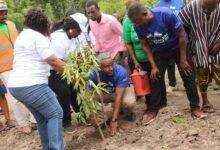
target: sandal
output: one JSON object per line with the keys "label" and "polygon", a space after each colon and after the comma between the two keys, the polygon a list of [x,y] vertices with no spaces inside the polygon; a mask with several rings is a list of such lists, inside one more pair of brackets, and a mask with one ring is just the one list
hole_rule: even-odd
{"label": "sandal", "polygon": [[215,111],[212,104],[207,104],[202,106],[202,111],[208,113],[214,113]]}
{"label": "sandal", "polygon": [[191,112],[192,117],[194,118],[201,119],[205,119],[207,116],[208,115],[199,109],[192,109]]}
{"label": "sandal", "polygon": [[0,124],[0,132],[8,130],[7,126],[6,126],[1,123]]}
{"label": "sandal", "polygon": [[147,114],[143,116],[142,124],[145,126],[146,126],[152,123],[155,119],[157,115],[157,113],[155,112],[147,112]]}
{"label": "sandal", "polygon": [[7,120],[9,121],[5,121],[7,122],[5,123],[8,128],[10,129],[15,127],[15,123],[11,120]]}

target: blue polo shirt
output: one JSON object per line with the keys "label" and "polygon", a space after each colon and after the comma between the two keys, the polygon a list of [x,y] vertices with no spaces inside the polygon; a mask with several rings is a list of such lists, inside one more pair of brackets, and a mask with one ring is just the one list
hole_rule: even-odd
{"label": "blue polo shirt", "polygon": [[154,16],[153,20],[146,25],[140,26],[136,26],[135,29],[140,40],[141,39],[145,39],[155,47],[155,52],[158,51],[175,50],[179,49],[179,39],[177,33],[178,33],[183,30],[183,26],[179,19],[178,18],[170,9],[163,7],[158,7],[151,10]]}
{"label": "blue polo shirt", "polygon": [[185,3],[184,0],[172,0],[168,1],[164,0],[160,0],[156,5],[155,7],[166,7],[173,11],[177,16],[181,9],[183,9],[185,7]]}
{"label": "blue polo shirt", "polygon": [[[130,85],[129,84],[128,74],[125,68],[120,65],[115,64],[113,70],[113,75],[108,75],[101,72],[99,72],[100,80],[102,82],[107,84],[107,89],[109,92],[110,93],[114,93],[116,88],[116,87],[121,88],[126,88]],[[92,71],[90,74],[89,79],[94,82],[94,84],[98,85],[98,81],[96,71]]]}

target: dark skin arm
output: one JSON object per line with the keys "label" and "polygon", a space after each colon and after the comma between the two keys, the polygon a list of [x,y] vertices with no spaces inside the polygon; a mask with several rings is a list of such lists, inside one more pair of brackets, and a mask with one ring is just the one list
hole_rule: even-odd
{"label": "dark skin arm", "polygon": [[179,39],[180,55],[180,67],[181,71],[183,71],[186,75],[190,75],[192,71],[192,69],[187,60],[187,47],[186,34],[184,30],[181,31],[177,33]]}
{"label": "dark skin arm", "polygon": [[216,42],[213,47],[210,51],[209,53],[213,56],[217,55],[220,51],[220,40]]}
{"label": "dark skin arm", "polygon": [[121,109],[122,100],[125,90],[125,88],[116,88],[115,97],[113,112],[112,116],[112,120],[110,124],[111,134],[114,135],[116,133],[118,125],[117,122],[118,116]]}
{"label": "dark skin arm", "polygon": [[151,76],[151,79],[157,80],[160,75],[159,70],[154,59],[153,53],[146,40],[142,39],[140,41],[144,50],[147,55],[152,68],[150,78]]}
{"label": "dark skin arm", "polygon": [[129,53],[129,54],[131,57],[135,65],[135,68],[141,68],[140,64],[139,63],[136,58],[135,53],[134,55],[133,45],[131,43],[127,43],[129,44],[126,44],[126,47]]}
{"label": "dark skin arm", "polygon": [[59,73],[61,73],[62,75],[64,67],[65,63],[65,62],[58,58],[54,55],[52,55],[46,59],[46,62],[50,65],[51,65],[53,69]]}

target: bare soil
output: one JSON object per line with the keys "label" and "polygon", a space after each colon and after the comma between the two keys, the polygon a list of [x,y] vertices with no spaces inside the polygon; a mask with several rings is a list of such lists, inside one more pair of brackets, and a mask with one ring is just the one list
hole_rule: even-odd
{"label": "bare soil", "polygon": [[[216,91],[210,90],[209,95],[210,100],[213,104],[216,110],[214,114],[209,114],[207,119],[203,120],[193,119],[190,114],[188,105],[188,101],[185,94],[180,85],[178,90],[172,95],[168,96],[168,106],[162,109],[153,123],[148,126],[142,126],[141,121],[146,108],[143,100],[138,101],[135,108],[136,118],[135,122],[129,122],[124,120],[123,117],[119,119],[120,128],[118,134],[112,137],[106,129],[105,131],[106,140],[102,141],[97,130],[90,126],[75,126],[74,131],[70,132],[67,131],[64,133],[66,149],[69,150],[137,150],[207,150],[220,150],[220,91]],[[0,134],[0,150],[37,150],[41,148],[37,131],[34,132],[29,135],[23,135],[15,128],[1,133]],[[0,116],[0,120],[2,120],[3,116]]]}

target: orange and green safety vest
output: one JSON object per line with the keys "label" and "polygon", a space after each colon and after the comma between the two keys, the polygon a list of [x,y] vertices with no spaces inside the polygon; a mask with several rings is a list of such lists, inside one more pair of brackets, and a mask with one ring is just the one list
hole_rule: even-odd
{"label": "orange and green safety vest", "polygon": [[14,44],[17,37],[17,30],[14,23],[9,21],[6,21],[6,23],[8,30],[9,34],[7,36],[4,32],[0,31],[0,73],[7,71],[12,70],[13,58],[13,54]]}

